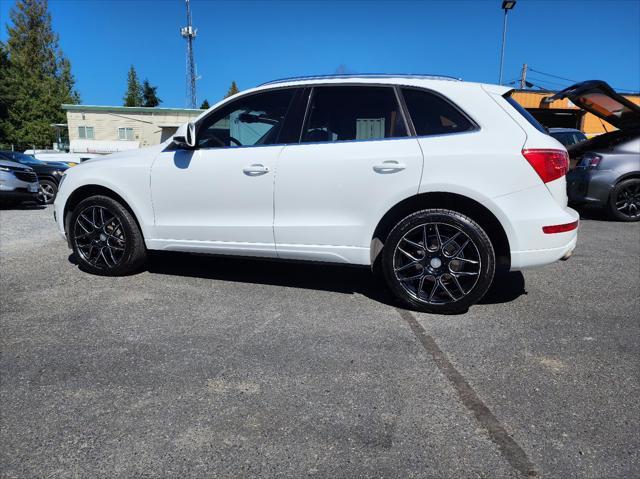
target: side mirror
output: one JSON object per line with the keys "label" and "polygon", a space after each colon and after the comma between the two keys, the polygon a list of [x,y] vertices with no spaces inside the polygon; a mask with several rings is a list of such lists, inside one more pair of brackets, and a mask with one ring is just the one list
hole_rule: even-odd
{"label": "side mirror", "polygon": [[185,149],[194,149],[197,144],[195,123],[189,122],[180,127],[176,132],[173,138],[173,142],[177,147]]}

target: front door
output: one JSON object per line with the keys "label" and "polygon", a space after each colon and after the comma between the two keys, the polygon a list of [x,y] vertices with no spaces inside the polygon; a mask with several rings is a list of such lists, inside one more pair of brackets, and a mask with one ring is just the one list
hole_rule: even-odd
{"label": "front door", "polygon": [[152,198],[155,216],[155,244],[157,248],[188,251],[200,251],[267,256],[275,256],[273,229],[273,196],[275,166],[284,146],[277,144],[281,126],[294,93],[291,88],[247,95],[221,107],[197,124],[197,149],[191,150],[163,151],[154,162],[151,175]]}

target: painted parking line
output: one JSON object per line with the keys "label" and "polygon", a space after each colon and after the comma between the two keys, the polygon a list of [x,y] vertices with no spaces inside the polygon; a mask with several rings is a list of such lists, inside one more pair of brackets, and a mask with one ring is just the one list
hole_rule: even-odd
{"label": "painted parking line", "polygon": [[528,478],[540,478],[539,474],[523,449],[509,434],[501,423],[479,397],[473,388],[449,360],[446,355],[439,347],[433,338],[419,323],[410,311],[396,308],[403,320],[407,323],[418,340],[424,348],[431,356],[437,366],[454,388],[464,406],[472,412],[478,421],[487,431],[491,439],[498,447],[503,456],[515,470]]}

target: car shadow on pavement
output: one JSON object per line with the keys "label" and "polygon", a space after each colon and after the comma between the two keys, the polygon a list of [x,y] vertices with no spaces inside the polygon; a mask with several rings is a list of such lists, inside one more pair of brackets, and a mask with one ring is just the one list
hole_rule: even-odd
{"label": "car shadow on pavement", "polygon": [[[276,260],[245,258],[237,258],[169,252],[152,252],[146,266],[147,271],[153,274],[184,276],[254,284],[261,284],[306,289],[322,290],[347,294],[359,293],[375,301],[392,306],[400,305],[380,279],[375,276],[368,267],[317,263],[305,263]],[[511,272],[497,275],[492,286],[482,300],[480,304],[493,304],[513,301],[522,294],[526,294],[524,278],[521,272]]]}

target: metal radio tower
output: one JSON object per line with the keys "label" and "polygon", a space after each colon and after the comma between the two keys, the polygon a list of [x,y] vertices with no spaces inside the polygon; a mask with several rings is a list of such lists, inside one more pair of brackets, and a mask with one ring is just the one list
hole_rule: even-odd
{"label": "metal radio tower", "polygon": [[197,29],[193,27],[190,5],[190,0],[185,0],[186,6],[187,26],[181,28],[181,36],[187,40],[186,77],[186,103],[189,108],[196,108],[196,72],[193,49],[193,42],[197,33]]}

